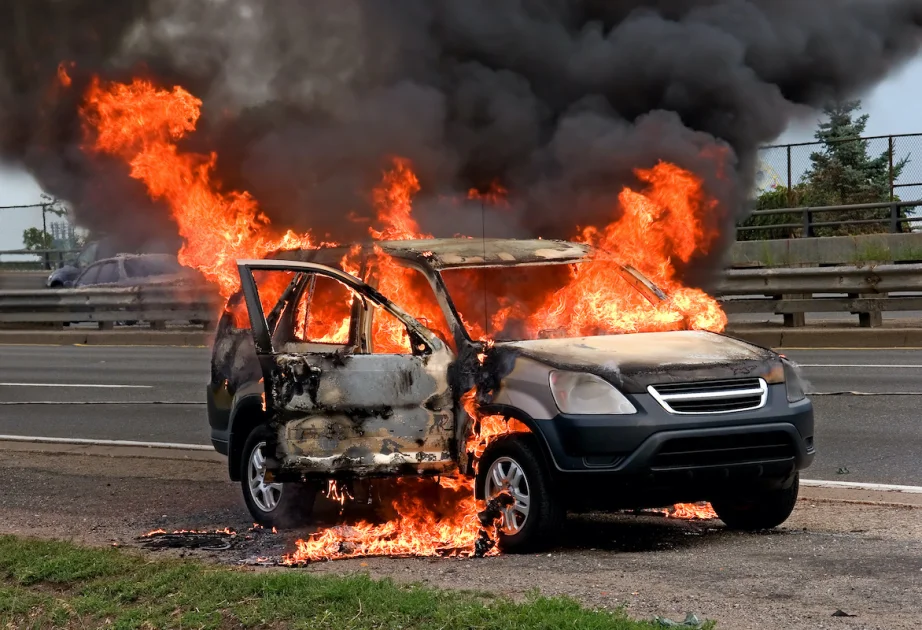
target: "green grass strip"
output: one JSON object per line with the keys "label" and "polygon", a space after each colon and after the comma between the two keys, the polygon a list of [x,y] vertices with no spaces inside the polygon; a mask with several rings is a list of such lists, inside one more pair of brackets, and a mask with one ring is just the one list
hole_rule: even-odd
{"label": "green grass strip", "polygon": [[518,604],[506,598],[468,592],[448,591],[372,579],[364,575],[318,575],[299,570],[263,571],[210,565],[195,561],[154,559],[138,552],[80,547],[69,543],[0,536],[0,628],[79,628],[103,626],[116,629],[145,628],[251,628],[420,629],[529,628],[563,630],[641,630],[655,627],[649,623],[628,620],[622,612],[590,611],[571,599],[533,596]]}

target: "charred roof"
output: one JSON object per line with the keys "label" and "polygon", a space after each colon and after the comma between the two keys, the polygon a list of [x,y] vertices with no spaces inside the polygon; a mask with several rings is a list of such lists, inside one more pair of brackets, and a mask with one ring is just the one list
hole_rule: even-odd
{"label": "charred roof", "polygon": [[[588,245],[566,241],[534,239],[527,240],[509,239],[441,238],[395,241],[383,241],[359,245],[370,253],[375,244],[392,257],[410,260],[423,260],[432,267],[439,269],[481,266],[510,266],[521,264],[564,262],[579,260],[585,258],[591,249]],[[270,257],[279,259],[321,263],[338,267],[340,262],[353,246],[338,246],[307,250],[296,250],[280,252]]]}

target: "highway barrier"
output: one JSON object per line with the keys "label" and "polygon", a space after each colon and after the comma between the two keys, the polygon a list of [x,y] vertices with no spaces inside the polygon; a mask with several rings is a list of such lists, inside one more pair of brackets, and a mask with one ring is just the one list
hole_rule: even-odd
{"label": "highway barrier", "polygon": [[71,323],[94,322],[101,329],[110,329],[117,323],[148,322],[153,329],[164,329],[168,322],[190,323],[208,328],[213,325],[222,306],[216,294],[199,286],[147,285],[138,287],[57,289],[10,291],[0,291],[0,326],[24,327],[30,325],[62,325]]}
{"label": "highway barrier", "polygon": [[[729,313],[770,313],[783,315],[785,326],[792,327],[805,326],[805,313],[849,313],[858,315],[861,327],[877,327],[882,325],[882,313],[888,311],[922,311],[922,295],[911,295],[922,291],[922,265],[918,264],[884,265],[860,267],[850,266],[745,270],[727,270],[715,293],[722,299],[725,311]],[[891,295],[895,293],[909,293],[910,295]]]}
{"label": "highway barrier", "polygon": [[[806,313],[849,313],[858,315],[861,327],[881,326],[883,311],[922,311],[922,264],[859,266],[727,270],[715,291],[728,313],[770,313],[783,315],[786,327],[804,326]],[[147,322],[155,329],[164,329],[169,322],[191,322],[210,329],[220,312],[221,304],[216,294],[199,286],[151,285],[131,288],[94,288],[0,291],[0,326],[21,328],[36,325],[60,325],[76,322],[95,322],[102,329],[108,329],[118,322]]]}

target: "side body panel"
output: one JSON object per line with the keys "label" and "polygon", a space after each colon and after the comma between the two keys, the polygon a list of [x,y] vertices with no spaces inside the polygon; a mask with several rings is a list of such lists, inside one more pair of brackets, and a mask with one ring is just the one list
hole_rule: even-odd
{"label": "side body panel", "polygon": [[[277,428],[278,440],[268,464],[281,480],[291,475],[320,477],[360,475],[437,474],[455,466],[450,452],[454,425],[452,388],[448,385],[447,370],[453,358],[451,351],[436,337],[377,292],[349,274],[319,264],[270,261],[240,261],[240,271],[254,333],[255,344],[264,375],[266,402],[271,424]],[[327,276],[344,284],[356,293],[358,308],[354,308],[353,337],[348,345],[279,343],[271,338],[252,275],[252,269],[289,271]],[[369,354],[358,351],[369,345],[354,335],[365,335],[364,320],[377,308],[383,309],[406,324],[415,354]]]}

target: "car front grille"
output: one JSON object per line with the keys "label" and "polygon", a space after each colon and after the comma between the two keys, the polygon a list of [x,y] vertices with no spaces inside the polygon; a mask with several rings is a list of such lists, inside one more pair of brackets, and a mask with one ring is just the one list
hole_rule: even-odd
{"label": "car front grille", "polygon": [[720,414],[754,410],[763,407],[767,401],[768,387],[762,378],[752,378],[689,383],[650,385],[647,392],[664,407],[668,413],[683,415]]}
{"label": "car front grille", "polygon": [[703,437],[673,438],[665,441],[651,461],[651,469],[662,470],[783,461],[793,459],[795,455],[794,447],[789,436],[780,430],[745,434]]}

